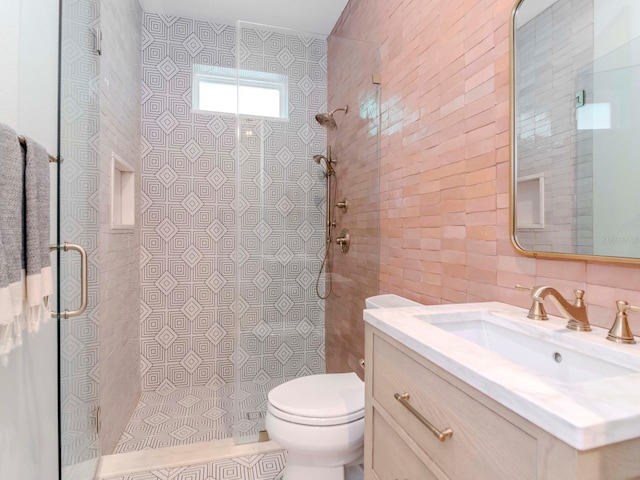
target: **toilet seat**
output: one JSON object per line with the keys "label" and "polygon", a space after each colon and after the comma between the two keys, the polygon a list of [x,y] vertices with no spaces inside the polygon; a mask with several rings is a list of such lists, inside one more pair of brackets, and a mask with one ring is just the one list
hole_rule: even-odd
{"label": "toilet seat", "polygon": [[282,420],[302,425],[317,426],[326,426],[346,424],[364,418],[364,384],[354,372],[344,374],[323,374],[297,378],[272,389],[268,395],[268,410],[274,416]]}
{"label": "toilet seat", "polygon": [[285,421],[302,425],[311,426],[332,426],[346,424],[362,419],[365,415],[364,410],[354,412],[347,415],[332,417],[308,417],[291,414],[287,412],[278,409],[272,405],[268,405],[268,410],[273,416]]}

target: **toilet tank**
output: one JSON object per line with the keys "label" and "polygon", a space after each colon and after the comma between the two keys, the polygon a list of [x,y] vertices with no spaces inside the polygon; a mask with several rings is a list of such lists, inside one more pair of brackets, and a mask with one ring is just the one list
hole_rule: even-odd
{"label": "toilet tank", "polygon": [[384,294],[367,298],[365,301],[366,309],[379,309],[390,308],[409,307],[420,306],[423,305],[394,294]]}

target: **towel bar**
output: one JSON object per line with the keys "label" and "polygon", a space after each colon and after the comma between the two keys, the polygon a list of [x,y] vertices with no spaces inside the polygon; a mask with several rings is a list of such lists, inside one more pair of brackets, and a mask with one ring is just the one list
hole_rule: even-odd
{"label": "towel bar", "polygon": [[[50,154],[49,155],[49,162],[52,163],[58,163],[58,159],[57,157]],[[26,145],[26,139],[25,137],[20,135],[19,137],[18,135],[18,139],[21,145]]]}

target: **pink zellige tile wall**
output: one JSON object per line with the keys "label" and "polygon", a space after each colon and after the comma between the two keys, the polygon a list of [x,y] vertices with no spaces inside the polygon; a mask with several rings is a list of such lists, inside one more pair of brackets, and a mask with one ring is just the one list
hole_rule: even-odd
{"label": "pink zellige tile wall", "polygon": [[[525,307],[529,306],[528,294],[513,290],[513,284],[551,284],[569,298],[575,288],[585,289],[592,323],[608,327],[614,319],[614,300],[621,299],[640,305],[640,266],[527,258],[517,254],[509,240],[509,17],[515,0],[350,0],[332,35],[379,43],[382,80],[381,94],[380,211],[380,265],[378,285],[380,292],[394,293],[428,304],[498,300]],[[329,54],[329,69],[352,68],[341,59]],[[640,321],[631,318],[636,334],[640,334]],[[355,315],[350,322],[362,322]]]}

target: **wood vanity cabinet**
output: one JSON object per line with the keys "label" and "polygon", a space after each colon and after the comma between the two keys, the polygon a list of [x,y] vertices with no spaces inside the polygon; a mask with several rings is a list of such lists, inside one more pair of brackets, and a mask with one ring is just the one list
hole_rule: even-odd
{"label": "wood vanity cabinet", "polygon": [[[438,367],[369,324],[366,324],[366,413],[365,436],[365,480],[607,480],[640,479],[640,438],[588,451],[578,451],[544,431]],[[394,395],[409,393],[408,403],[438,430],[452,429],[454,435],[442,442],[407,408]]]}

